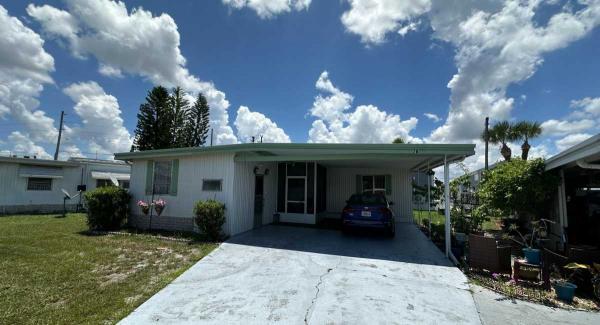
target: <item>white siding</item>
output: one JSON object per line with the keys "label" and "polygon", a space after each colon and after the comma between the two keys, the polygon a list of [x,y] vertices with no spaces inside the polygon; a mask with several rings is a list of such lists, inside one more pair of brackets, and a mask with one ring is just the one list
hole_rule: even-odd
{"label": "white siding", "polygon": [[[252,229],[254,225],[254,209],[255,187],[255,180],[254,169],[257,165],[256,163],[246,162],[236,162],[235,165],[233,209],[230,215],[231,227],[232,234],[240,233]],[[273,215],[276,209],[276,180],[277,176],[276,169],[276,164],[266,163],[259,164],[264,168],[268,168],[270,171],[269,175],[264,175],[264,199],[262,223],[267,224],[272,222]]]}
{"label": "white siding", "polygon": [[411,174],[408,170],[384,168],[385,169],[363,168],[333,168],[327,168],[327,212],[333,215],[340,214],[345,205],[345,201],[356,192],[356,175],[391,175],[392,187],[392,192],[387,199],[395,203],[392,208],[396,217],[397,221],[405,222],[412,221],[412,191]]}
{"label": "white siding", "polygon": [[[62,167],[62,178],[57,178],[52,180],[52,191],[27,191],[27,182],[28,178],[19,176],[19,163],[0,163],[0,213],[2,213],[2,206],[29,205],[62,205],[64,195],[61,190],[63,188],[72,194],[76,192],[77,185],[80,180],[80,167]],[[72,204],[78,202],[66,202]]]}
{"label": "white siding", "polygon": [[[176,217],[193,218],[193,209],[196,202],[200,200],[215,199],[226,204],[226,223],[223,230],[230,234],[235,234],[234,230],[239,229],[236,218],[234,218],[233,191],[234,174],[233,155],[225,153],[214,154],[195,157],[179,157],[178,192],[176,196],[166,195],[155,195],[155,199],[163,198],[167,204],[162,216],[169,217]],[[135,204],[138,200],[151,201],[151,195],[145,195],[147,160],[135,160],[133,164],[130,185],[130,191],[132,195],[132,214],[140,214],[139,208]],[[218,192],[208,191],[202,191],[202,179],[222,179],[222,191]]]}

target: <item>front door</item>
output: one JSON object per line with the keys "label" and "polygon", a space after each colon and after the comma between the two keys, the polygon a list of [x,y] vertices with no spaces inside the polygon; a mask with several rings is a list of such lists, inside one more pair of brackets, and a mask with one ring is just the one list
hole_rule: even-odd
{"label": "front door", "polygon": [[264,175],[255,175],[255,187],[254,210],[254,228],[258,228],[258,227],[262,226],[263,213],[264,193]]}

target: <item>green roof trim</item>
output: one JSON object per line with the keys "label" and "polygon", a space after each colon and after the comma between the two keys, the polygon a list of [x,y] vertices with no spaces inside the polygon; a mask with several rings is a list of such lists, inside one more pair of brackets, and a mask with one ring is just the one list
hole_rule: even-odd
{"label": "green roof trim", "polygon": [[240,154],[245,157],[264,157],[261,159],[278,160],[297,154],[289,152],[277,153],[272,151],[296,151],[302,156],[314,158],[325,157],[332,159],[346,159],[350,156],[355,157],[366,154],[386,155],[390,158],[401,156],[438,156],[442,155],[461,156],[470,156],[474,154],[475,144],[325,144],[303,143],[245,143],[241,144],[221,145],[206,147],[197,147],[166,149],[119,153],[115,154],[115,159],[122,160],[134,160],[172,157],[193,156],[214,153],[223,153]]}

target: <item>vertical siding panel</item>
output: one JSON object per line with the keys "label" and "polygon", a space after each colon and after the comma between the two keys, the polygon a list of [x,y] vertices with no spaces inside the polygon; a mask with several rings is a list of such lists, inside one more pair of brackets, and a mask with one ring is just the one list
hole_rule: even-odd
{"label": "vertical siding panel", "polygon": [[[235,162],[234,173],[233,200],[235,208],[234,213],[231,217],[234,222],[231,234],[235,234],[247,231],[253,229],[254,225],[254,205],[255,181],[254,168],[259,164],[251,162]],[[263,168],[268,168],[270,171],[269,175],[264,175],[264,199],[262,224],[264,224],[272,222],[272,216],[275,211],[276,197],[276,177],[275,164],[269,163],[259,163]]]}
{"label": "vertical siding panel", "polygon": [[407,222],[412,220],[412,190],[410,178],[410,173],[406,169],[383,168],[343,168],[329,167],[327,171],[327,212],[334,214],[339,214],[343,208],[347,199],[356,192],[356,175],[383,175],[390,174],[392,183],[392,194],[387,198],[395,203],[392,207],[398,221]]}
{"label": "vertical siding panel", "polygon": [[[230,233],[235,226],[234,213],[235,208],[232,204],[233,180],[233,155],[228,153],[217,153],[213,154],[191,157],[179,157],[178,192],[176,196],[166,195],[155,195],[155,199],[162,198],[168,203],[162,215],[168,217],[174,217],[193,218],[193,208],[195,203],[200,200],[215,199],[226,205],[226,223],[224,227],[225,232]],[[152,195],[145,195],[146,160],[134,160],[133,162],[130,186],[132,197],[131,209],[133,214],[140,215],[140,209],[134,204],[139,200],[150,201]],[[208,192],[202,191],[202,179],[222,179],[222,192]]]}

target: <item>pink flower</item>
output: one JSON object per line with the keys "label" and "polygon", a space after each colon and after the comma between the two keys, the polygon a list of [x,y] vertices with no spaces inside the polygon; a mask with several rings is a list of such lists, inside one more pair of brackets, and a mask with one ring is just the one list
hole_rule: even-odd
{"label": "pink flower", "polygon": [[144,201],[140,200],[137,203],[138,206],[143,207],[148,207],[148,203]]}
{"label": "pink flower", "polygon": [[165,201],[162,199],[157,199],[159,200],[154,200],[153,203],[154,206],[163,207],[163,209],[166,205],[166,201]]}
{"label": "pink flower", "polygon": [[494,279],[498,280],[498,279],[500,276],[501,275],[497,273],[493,273],[492,276]]}

